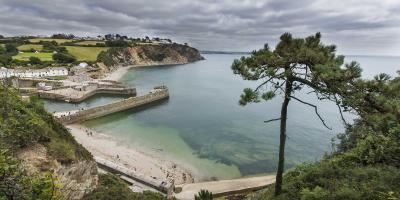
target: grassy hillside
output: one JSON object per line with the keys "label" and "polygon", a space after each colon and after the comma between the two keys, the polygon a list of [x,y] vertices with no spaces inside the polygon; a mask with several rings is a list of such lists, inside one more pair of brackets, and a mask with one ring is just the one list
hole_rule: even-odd
{"label": "grassy hillside", "polygon": [[17,47],[19,51],[31,51],[29,50],[33,49],[37,51],[41,51],[43,48],[43,46],[38,44],[24,44],[26,45],[22,45]]}
{"label": "grassy hillside", "polygon": [[[43,160],[42,171],[32,174],[28,174],[26,168],[16,156],[16,154],[27,147],[33,146],[36,144],[42,144],[46,149],[47,153],[50,157],[55,159],[67,168],[71,164],[82,161],[92,160],[92,156],[85,148],[78,144],[66,128],[61,124],[55,121],[52,115],[45,110],[40,100],[34,97],[27,101],[22,101],[20,97],[15,89],[6,89],[0,83],[0,199],[16,199],[21,200],[44,199],[64,199],[64,186],[58,184],[53,172],[49,170],[49,162],[47,158],[36,158]],[[99,183],[93,191],[85,196],[84,199],[103,200],[109,199],[132,200],[164,200],[165,198],[160,194],[151,192],[135,193],[131,191],[126,183],[116,176],[109,174],[103,174],[99,176]],[[79,172],[85,172],[90,169],[80,169]]]}
{"label": "grassy hillside", "polygon": [[9,89],[5,90],[2,86],[0,90],[0,108],[1,114],[0,119],[0,123],[2,134],[0,141],[12,151],[20,149],[35,143],[40,143],[46,146],[53,157],[62,163],[69,163],[84,159],[91,159],[90,153],[75,141],[73,137],[64,126],[55,121],[52,115],[45,110],[41,101],[34,97],[28,102],[22,101],[15,89]]}
{"label": "grassy hillside", "polygon": [[24,53],[19,53],[11,58],[13,59],[23,61],[29,61],[29,58],[32,57],[37,57],[42,61],[53,61],[53,57],[52,59],[53,53],[47,53],[41,52],[37,53],[29,52],[22,52]]}
{"label": "grassy hillside", "polygon": [[33,43],[37,43],[41,41],[55,41],[59,44],[66,42],[71,42],[75,40],[69,39],[60,39],[44,38],[35,38],[33,39],[29,39],[29,41]]}
{"label": "grassy hillside", "polygon": [[96,40],[85,40],[87,41],[83,41],[75,43],[75,44],[80,45],[96,45],[97,43],[104,44],[106,43],[104,41]]}
{"label": "grassy hillside", "polygon": [[62,194],[56,188],[63,186],[56,186],[54,176],[52,171],[48,171],[49,163],[43,165],[43,170],[29,175],[21,162],[15,155],[23,149],[32,146],[36,144],[40,144],[46,148],[47,154],[50,158],[45,159],[57,160],[60,163],[66,165],[80,161],[92,160],[91,154],[79,144],[75,140],[65,127],[54,120],[51,114],[46,112],[40,100],[32,97],[29,102],[22,101],[20,97],[15,89],[6,89],[0,83],[0,170],[1,174],[0,183],[0,199],[52,199],[62,198]]}
{"label": "grassy hillside", "polygon": [[65,46],[68,52],[72,55],[76,57],[78,61],[96,61],[97,57],[97,56],[101,51],[105,51],[109,48],[105,47],[90,47],[72,46]]}

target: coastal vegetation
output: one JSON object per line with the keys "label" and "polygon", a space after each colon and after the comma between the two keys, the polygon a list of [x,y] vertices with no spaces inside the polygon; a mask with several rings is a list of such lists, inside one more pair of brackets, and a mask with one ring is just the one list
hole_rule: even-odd
{"label": "coastal vegetation", "polygon": [[75,40],[71,39],[65,39],[49,38],[35,38],[27,40],[32,43],[38,43],[42,41],[47,41],[49,42],[54,41],[58,44],[61,44],[67,42],[72,42]]}
{"label": "coastal vegetation", "polygon": [[43,171],[37,172],[28,172],[21,160],[17,156],[18,153],[31,146],[37,144],[42,145],[46,147],[50,156],[59,162],[64,164],[73,163],[82,160],[90,160],[92,158],[89,152],[76,142],[63,125],[57,123],[48,112],[44,108],[41,102],[36,98],[32,97],[29,102],[22,101],[16,90],[8,87],[6,81],[1,85],[0,92],[0,173],[0,199],[56,199],[62,196],[60,185],[56,184],[56,179],[51,171],[43,167]]}
{"label": "coastal vegetation", "polygon": [[103,51],[107,51],[108,48],[106,47],[90,47],[72,46],[65,46],[68,52],[72,55],[79,61],[96,61],[98,55]]}
{"label": "coastal vegetation", "polygon": [[100,62],[104,64],[108,67],[110,67],[118,64],[118,61],[115,59],[118,54],[119,54],[122,49],[118,48],[111,48],[106,51],[104,51],[100,52],[97,56],[97,62]]}
{"label": "coastal vegetation", "polygon": [[[173,44],[170,39],[155,38],[151,39],[149,37],[141,38],[130,38],[126,36],[117,34],[108,34],[104,36],[99,36],[92,38],[86,37],[82,38],[69,34],[59,33],[61,34],[54,34],[50,37],[44,37],[24,36],[18,37],[2,38],[0,42],[0,66],[11,68],[20,67],[27,67],[42,68],[51,65],[55,65],[67,67],[71,64],[75,64],[78,62],[85,62],[92,63],[98,61],[99,54],[106,51],[111,48],[116,48],[116,49],[136,46],[141,45],[155,44],[159,45],[164,44]],[[106,54],[102,54],[99,59],[104,61],[108,67],[115,64],[110,62],[110,59],[106,58]],[[33,57],[39,58],[42,63],[38,63],[29,59]]]}
{"label": "coastal vegetation", "polygon": [[212,200],[213,198],[213,196],[212,192],[206,191],[208,190],[201,190],[198,192],[199,193],[194,196],[195,200]]}
{"label": "coastal vegetation", "polygon": [[26,52],[22,53],[19,53],[12,57],[12,59],[20,61],[29,61],[30,58],[33,57],[39,58],[42,61],[53,61],[53,57],[52,59],[53,54],[51,53],[45,53],[41,52],[39,53]]}
{"label": "coastal vegetation", "polygon": [[27,51],[31,52],[40,51],[43,49],[43,45],[37,44],[26,44],[19,46],[16,48],[20,51]]}
{"label": "coastal vegetation", "polygon": [[107,173],[108,174],[99,174],[99,185],[94,191],[87,195],[82,199],[87,200],[107,200],[111,199],[126,200],[165,200],[165,197],[159,193],[149,191],[145,191],[142,193],[134,193],[128,186],[128,185],[115,175]]}
{"label": "coastal vegetation", "polygon": [[[4,79],[0,89],[0,199],[66,199],[65,193],[72,192],[61,183],[52,166],[52,158],[66,168],[72,167],[78,163],[93,162],[92,156],[88,151],[75,141],[73,137],[63,125],[54,120],[53,116],[45,110],[41,101],[36,97],[32,97],[27,101],[23,101],[19,95],[17,90],[12,88],[9,84],[8,79]],[[119,199],[123,200],[142,199],[154,200],[166,198],[160,194],[148,191],[141,193],[136,193],[132,192],[128,185],[115,175],[107,174],[99,174],[99,184],[93,185],[88,189],[92,191],[86,194],[83,199]],[[24,152],[29,151],[30,147],[34,147],[34,153],[39,146],[43,145],[49,157],[37,155],[27,160],[19,156]],[[39,159],[39,169],[33,171],[31,166],[35,164],[35,159]],[[82,176],[82,172],[85,173],[90,170],[85,168],[81,169],[81,173],[72,176]],[[97,169],[95,173],[90,173],[91,178],[97,177]],[[68,186],[75,184],[72,180]]]}
{"label": "coastal vegetation", "polygon": [[312,92],[320,99],[337,100],[334,90],[337,82],[347,82],[360,76],[360,70],[355,62],[348,65],[343,69],[341,67],[344,61],[344,56],[335,56],[336,47],[333,45],[325,45],[321,43],[321,34],[319,33],[304,39],[300,38],[293,38],[290,33],[285,33],[280,37],[280,41],[272,52],[267,44],[261,50],[252,52],[249,57],[243,57],[239,60],[235,60],[232,65],[233,73],[241,75],[244,80],[263,80],[255,89],[245,88],[239,102],[242,106],[248,103],[256,103],[260,102],[260,97],[267,102],[272,99],[278,94],[282,94],[283,100],[280,117],[264,121],[268,123],[275,121],[280,121],[280,135],[279,158],[276,181],[275,195],[280,195],[282,188],[282,178],[284,169],[286,134],[287,111],[290,100],[294,100],[307,105],[314,109],[316,114],[326,128],[330,129],[320,114],[316,105],[304,101],[295,96],[296,91],[302,90],[304,88],[312,88]]}
{"label": "coastal vegetation", "polygon": [[[277,94],[283,94],[284,102],[282,107],[281,118],[273,119],[265,122],[281,121],[281,142],[279,155],[280,159],[275,190],[271,187],[253,196],[252,199],[369,199],[398,199],[400,195],[400,112],[400,97],[398,91],[400,91],[400,76],[393,78],[385,74],[379,74],[372,80],[364,80],[360,78],[361,70],[357,63],[353,62],[342,67],[343,57],[334,55],[335,46],[325,46],[320,43],[320,35],[311,36],[305,39],[293,39],[290,34],[284,34],[274,51],[270,51],[267,45],[261,50],[253,52],[250,57],[244,57],[234,62],[232,66],[235,73],[240,75],[247,80],[265,79],[256,89],[245,89],[240,101],[242,105],[252,102],[259,102],[260,97],[265,100],[269,100]],[[359,117],[351,124],[347,122],[341,114],[343,122],[346,126],[346,131],[337,136],[337,141],[333,143],[335,149],[333,153],[325,156],[320,162],[304,164],[289,170],[282,178],[284,153],[284,146],[286,137],[284,128],[286,124],[285,108],[292,99],[311,106],[326,127],[327,125],[318,112],[317,107],[293,96],[295,90],[303,89],[306,85],[320,100],[325,99],[334,101],[338,106],[340,115],[343,111],[355,113]],[[268,83],[273,87],[264,87]]]}
{"label": "coastal vegetation", "polygon": [[254,196],[254,199],[369,199],[400,199],[400,193],[400,112],[399,92],[400,88],[400,75],[391,79],[388,75],[382,74],[377,76],[372,80],[358,80],[349,84],[346,90],[339,91],[343,98],[343,106],[359,115],[358,119],[352,124],[347,126],[346,131],[337,137],[336,149],[332,154],[327,156],[319,162],[301,165],[287,172],[284,178],[285,182],[282,195],[273,198],[271,188]]}

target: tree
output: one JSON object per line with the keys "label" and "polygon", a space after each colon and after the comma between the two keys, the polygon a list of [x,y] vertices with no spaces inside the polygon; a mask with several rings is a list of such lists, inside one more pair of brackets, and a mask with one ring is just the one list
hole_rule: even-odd
{"label": "tree", "polygon": [[76,58],[73,56],[67,53],[56,53],[52,55],[53,60],[54,60],[58,63],[71,63],[76,61]]}
{"label": "tree", "polygon": [[290,33],[285,33],[280,37],[280,41],[274,50],[270,50],[268,44],[264,45],[264,48],[257,51],[253,51],[249,57],[243,57],[233,62],[232,67],[234,74],[238,74],[245,80],[263,80],[255,89],[245,88],[239,102],[241,105],[260,102],[260,96],[263,100],[267,101],[273,98],[278,94],[284,95],[279,118],[264,121],[267,123],[275,121],[280,121],[280,133],[279,156],[278,166],[276,178],[275,195],[280,195],[282,186],[282,177],[284,169],[284,156],[286,137],[287,110],[290,100],[292,99],[312,107],[324,126],[330,129],[319,113],[317,106],[296,97],[294,92],[307,87],[311,88],[313,93],[320,99],[328,99],[336,102],[337,98],[336,93],[343,84],[360,76],[360,69],[357,63],[346,64],[344,69],[340,69],[344,62],[344,56],[335,56],[336,47],[333,45],[325,45],[321,43],[321,33],[305,38],[293,38]]}
{"label": "tree", "polygon": [[10,54],[17,53],[18,51],[18,50],[15,44],[9,43],[5,45],[6,52]]}
{"label": "tree", "polygon": [[130,44],[126,41],[122,40],[107,40],[105,43],[106,46],[109,47],[128,47],[129,45]]}
{"label": "tree", "polygon": [[6,53],[6,49],[1,45],[0,46],[0,54],[2,54]]}
{"label": "tree", "polygon": [[40,59],[37,57],[30,57],[29,60],[30,64],[35,65],[41,64],[42,63]]}
{"label": "tree", "polygon": [[0,54],[0,66],[6,66],[10,64],[12,60],[12,57],[10,55],[4,54]]}

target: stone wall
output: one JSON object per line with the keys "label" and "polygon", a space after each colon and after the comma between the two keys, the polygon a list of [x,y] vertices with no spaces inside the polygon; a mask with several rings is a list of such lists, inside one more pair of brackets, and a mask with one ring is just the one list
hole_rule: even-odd
{"label": "stone wall", "polygon": [[62,94],[51,92],[53,91],[47,91],[39,90],[38,93],[39,97],[45,99],[58,100],[67,101],[72,103],[76,103],[81,102],[92,96],[96,94],[111,94],[126,95],[130,95],[135,96],[136,94],[136,89],[134,88],[124,88],[112,86],[101,86],[101,88],[97,88],[93,90],[86,93],[79,97],[69,97]]}
{"label": "stone wall", "polygon": [[63,86],[63,84],[61,81],[49,80],[43,79],[25,78],[14,78],[13,80],[12,78],[13,85],[14,87],[25,88],[32,87],[36,87],[39,82],[43,82],[47,84],[46,85],[52,86],[54,88],[59,88]]}
{"label": "stone wall", "polygon": [[169,94],[168,89],[156,89],[148,94],[141,96],[136,97],[132,97],[119,101],[91,108],[85,110],[73,111],[69,115],[67,114],[57,117],[57,120],[64,124],[68,124],[80,122],[108,115],[114,113],[126,110],[144,105],[163,99],[168,98]]}

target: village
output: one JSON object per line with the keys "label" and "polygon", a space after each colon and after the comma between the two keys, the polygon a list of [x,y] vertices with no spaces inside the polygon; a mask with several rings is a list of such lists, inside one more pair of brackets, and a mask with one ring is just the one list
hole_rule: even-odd
{"label": "village", "polygon": [[64,67],[52,67],[40,69],[9,69],[1,66],[0,71],[0,78],[8,78],[12,77],[25,78],[32,78],[49,77],[68,76],[68,71],[69,70]]}

